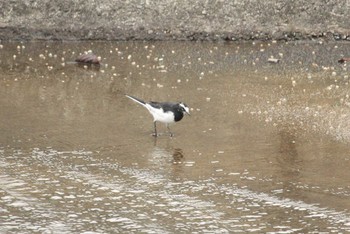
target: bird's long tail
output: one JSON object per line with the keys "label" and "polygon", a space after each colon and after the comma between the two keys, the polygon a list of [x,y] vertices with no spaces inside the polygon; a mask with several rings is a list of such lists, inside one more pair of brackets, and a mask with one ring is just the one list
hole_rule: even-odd
{"label": "bird's long tail", "polygon": [[146,107],[146,102],[140,99],[129,95],[124,95],[127,97],[137,103],[145,107]]}

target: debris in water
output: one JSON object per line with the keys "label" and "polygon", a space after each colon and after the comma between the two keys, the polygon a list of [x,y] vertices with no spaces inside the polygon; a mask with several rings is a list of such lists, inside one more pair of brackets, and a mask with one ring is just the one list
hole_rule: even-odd
{"label": "debris in water", "polygon": [[100,65],[100,61],[98,57],[92,53],[86,53],[88,54],[83,54],[79,56],[75,59],[75,62],[80,63],[89,64]]}
{"label": "debris in water", "polygon": [[269,57],[267,61],[270,63],[279,63],[280,60],[272,57],[270,59]]}

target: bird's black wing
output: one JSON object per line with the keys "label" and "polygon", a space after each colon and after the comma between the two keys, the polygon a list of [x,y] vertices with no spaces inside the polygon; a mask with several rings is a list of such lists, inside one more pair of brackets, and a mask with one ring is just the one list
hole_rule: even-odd
{"label": "bird's black wing", "polygon": [[161,107],[164,111],[165,112],[170,111],[174,111],[174,107],[175,108],[177,104],[176,103],[168,102],[154,102],[152,101],[148,103],[152,106],[152,107],[160,109]]}
{"label": "bird's black wing", "polygon": [[150,101],[149,104],[153,107],[158,109],[162,108],[162,107],[161,103],[152,101]]}

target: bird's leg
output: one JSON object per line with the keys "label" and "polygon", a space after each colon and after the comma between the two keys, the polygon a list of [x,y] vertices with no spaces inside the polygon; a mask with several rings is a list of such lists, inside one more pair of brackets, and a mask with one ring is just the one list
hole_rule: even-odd
{"label": "bird's leg", "polygon": [[170,129],[169,124],[166,124],[167,129],[171,137],[173,137],[173,134]]}
{"label": "bird's leg", "polygon": [[154,131],[153,136],[157,137],[158,135],[157,134],[156,121],[154,121]]}

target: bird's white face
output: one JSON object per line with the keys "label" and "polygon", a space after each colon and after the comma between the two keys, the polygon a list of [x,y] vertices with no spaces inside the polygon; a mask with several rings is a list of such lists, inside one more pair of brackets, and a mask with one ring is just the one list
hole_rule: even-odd
{"label": "bird's white face", "polygon": [[189,107],[185,104],[183,103],[178,104],[183,108],[184,111],[183,112],[189,115],[190,115],[189,111]]}

